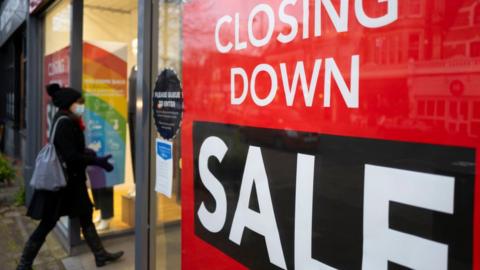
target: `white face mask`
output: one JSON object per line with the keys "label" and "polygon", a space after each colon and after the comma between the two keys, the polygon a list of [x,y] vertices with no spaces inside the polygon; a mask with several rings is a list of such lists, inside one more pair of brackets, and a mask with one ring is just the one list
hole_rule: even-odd
{"label": "white face mask", "polygon": [[76,104],[74,109],[74,113],[79,116],[82,116],[84,114],[85,110],[85,105],[81,104]]}

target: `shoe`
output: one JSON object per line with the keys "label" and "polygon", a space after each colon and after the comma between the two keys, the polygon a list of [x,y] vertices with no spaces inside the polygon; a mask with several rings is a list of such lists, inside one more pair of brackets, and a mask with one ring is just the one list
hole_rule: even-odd
{"label": "shoe", "polygon": [[110,225],[111,219],[101,219],[99,223],[98,223],[96,227],[97,231],[105,231],[109,229],[110,227]]}
{"label": "shoe", "polygon": [[97,267],[101,267],[105,265],[110,262],[114,262],[123,256],[124,252],[122,251],[114,253],[110,253],[105,250],[102,244],[100,237],[99,237],[94,225],[92,224],[86,228],[82,228],[83,234],[87,243],[95,257],[95,262]]}
{"label": "shoe", "polygon": [[117,260],[123,256],[124,252],[122,251],[117,252],[113,253],[110,253],[105,250],[104,249],[101,253],[95,254],[95,259],[96,265],[97,267],[101,267],[105,265],[110,262],[113,262]]}
{"label": "shoe", "polygon": [[32,270],[32,268],[33,262],[39,251],[44,242],[38,243],[31,240],[28,240],[25,246],[17,268],[17,270]]}
{"label": "shoe", "polygon": [[101,213],[99,213],[93,220],[93,221],[95,224],[100,222],[102,218],[101,215]]}

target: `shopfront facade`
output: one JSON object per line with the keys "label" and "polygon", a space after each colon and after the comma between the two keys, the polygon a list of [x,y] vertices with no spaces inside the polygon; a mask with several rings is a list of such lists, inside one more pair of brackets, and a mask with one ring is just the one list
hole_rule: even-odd
{"label": "shopfront facade", "polygon": [[[104,238],[134,235],[135,269],[480,269],[479,157],[480,133],[480,0],[294,1],[127,0],[117,1],[79,0],[31,1],[26,22],[26,107],[27,149],[25,155],[25,178],[27,184],[38,151],[48,139],[48,131],[55,111],[44,91],[45,85],[55,83],[83,90],[86,102],[86,139],[88,146],[101,154],[113,154],[115,170],[109,174],[88,168],[90,194],[96,206],[94,217]],[[77,221],[63,218],[55,229],[65,248],[74,255],[83,242]],[[27,201],[33,191],[27,188]]]}
{"label": "shopfront facade", "polygon": [[[180,51],[181,2],[157,3],[155,12],[140,1],[102,1],[90,0],[80,1],[61,0],[57,1],[30,1],[29,14],[27,21],[27,109],[28,147],[25,162],[25,180],[28,204],[33,192],[28,184],[38,150],[48,141],[48,134],[56,111],[44,89],[50,82],[82,89],[85,98],[86,112],[83,119],[87,127],[85,133],[87,146],[101,155],[113,154],[114,172],[107,174],[93,166],[87,170],[90,197],[95,205],[94,220],[102,237],[108,239],[122,237],[128,237],[131,246],[135,246],[136,262],[126,267],[141,269],[180,269],[180,227],[181,217],[180,194],[180,137],[176,136],[172,141],[175,146],[172,188],[168,197],[155,192],[155,158],[150,157],[151,152],[155,157],[155,128],[151,116],[150,100],[153,92],[149,90],[155,83],[153,74],[158,73],[159,67],[153,66],[152,55],[160,59],[154,63],[178,67],[181,60]],[[77,219],[62,217],[54,231],[66,250],[73,255],[82,252],[84,244]],[[177,14],[171,13],[167,24],[154,36],[151,31],[162,27],[151,20],[167,7],[177,10]],[[171,43],[159,54],[152,44],[159,45],[153,38]]]}
{"label": "shopfront facade", "polygon": [[10,156],[20,160],[23,158],[25,143],[25,59],[25,21],[27,17],[28,1],[11,1],[2,1],[0,4],[0,79],[2,82],[2,89],[0,92],[0,150]]}

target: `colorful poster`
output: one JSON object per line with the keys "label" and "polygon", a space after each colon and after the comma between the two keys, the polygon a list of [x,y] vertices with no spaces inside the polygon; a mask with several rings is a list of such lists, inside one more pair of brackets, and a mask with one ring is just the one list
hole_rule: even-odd
{"label": "colorful poster", "polygon": [[[69,85],[69,69],[70,65],[69,58],[69,53],[70,47],[68,46],[44,57],[44,84],[45,86],[49,84],[56,83],[64,87]],[[43,138],[42,142],[46,143],[48,138],[48,132],[51,126],[52,121],[57,109],[51,102],[51,98],[46,92],[44,88],[42,90],[43,97],[44,119],[45,119],[44,124],[42,136]]]}
{"label": "colorful poster", "polygon": [[110,154],[113,156],[111,161],[114,166],[114,171],[107,173],[103,169],[93,166],[88,168],[88,174],[93,188],[111,187],[124,182],[125,174],[126,125],[127,113],[127,47],[124,43],[106,42],[84,42],[83,54],[83,88],[85,99],[86,110],[84,118],[86,125],[86,137],[87,147],[96,151],[99,156]]}

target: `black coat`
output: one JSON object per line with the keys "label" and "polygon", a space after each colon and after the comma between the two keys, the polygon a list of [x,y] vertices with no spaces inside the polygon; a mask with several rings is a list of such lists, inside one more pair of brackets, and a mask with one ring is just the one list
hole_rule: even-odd
{"label": "black coat", "polygon": [[35,219],[57,219],[62,216],[78,217],[82,215],[87,215],[91,214],[93,205],[88,195],[86,183],[86,166],[94,164],[96,159],[95,155],[86,151],[84,134],[77,119],[71,112],[64,111],[60,111],[55,115],[53,123],[62,115],[68,116],[70,119],[63,119],[59,122],[54,140],[54,144],[58,155],[66,164],[66,170],[67,186],[57,191],[35,190],[31,201],[28,208],[27,215]]}

